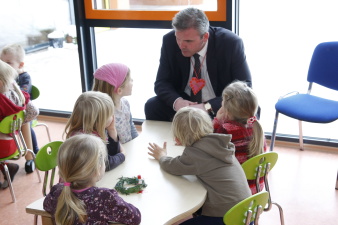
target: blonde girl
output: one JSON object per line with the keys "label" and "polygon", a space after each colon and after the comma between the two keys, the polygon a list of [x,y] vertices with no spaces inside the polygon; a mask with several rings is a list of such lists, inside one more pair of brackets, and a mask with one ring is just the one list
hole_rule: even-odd
{"label": "blonde girl", "polygon": [[207,197],[201,209],[197,212],[195,217],[184,222],[180,225],[203,224],[224,225],[223,221],[223,217],[226,212],[237,203],[251,195],[243,170],[233,154],[235,150],[234,145],[230,142],[231,136],[223,134],[217,134],[213,133],[213,126],[209,115],[203,110],[191,107],[184,107],[177,111],[174,117],[172,125],[173,129],[173,135],[177,143],[185,147],[182,155],[174,158],[167,156],[166,143],[161,147],[154,143],[150,143],[148,148],[150,152],[148,154],[158,160],[161,168],[165,171],[174,175],[196,175],[207,191]]}
{"label": "blonde girl", "polygon": [[[8,64],[13,68],[16,70],[19,75],[17,76],[16,81],[22,91],[24,91],[30,94],[31,96],[32,86],[32,82],[31,77],[28,73],[28,72],[24,70],[25,60],[25,51],[23,47],[19,44],[11,44],[7,45],[1,50],[0,55],[0,59],[7,63]],[[35,132],[33,128],[31,126],[30,131],[30,135],[25,133],[23,133],[25,140],[31,139],[32,140],[28,142],[26,141],[26,144],[28,147],[33,149],[34,153],[37,153],[39,150],[39,148]]]}
{"label": "blonde girl", "polygon": [[133,80],[131,77],[129,68],[125,65],[120,63],[111,63],[102,66],[94,72],[94,77],[93,86],[92,90],[101,92],[106,93],[112,98],[114,103],[115,117],[115,124],[120,143],[125,143],[137,137],[138,133],[133,122],[129,103],[125,96],[129,96],[132,94]]}
{"label": "blonde girl", "polygon": [[109,224],[109,221],[112,221],[125,224],[136,225],[140,223],[141,215],[139,211],[136,207],[120,198],[115,190],[106,188],[99,188],[95,186],[97,181],[101,179],[105,171],[105,161],[107,156],[106,147],[102,140],[94,135],[84,134],[79,134],[68,139],[61,145],[58,154],[58,162],[59,176],[64,181],[53,186],[50,192],[46,197],[44,201],[44,209],[52,215],[57,225],[90,224]]}
{"label": "blonde girl", "polygon": [[108,157],[108,161],[106,167],[107,171],[112,169],[116,167],[125,161],[125,157],[122,146],[120,144],[118,139],[114,121],[114,106],[111,98],[107,94],[100,92],[93,91],[89,91],[81,94],[78,98],[74,106],[73,111],[66,125],[64,135],[65,133],[67,139],[75,135],[84,133],[87,134],[93,134],[101,138],[103,142],[107,144]]}
{"label": "blonde girl", "polygon": [[[28,92],[21,91],[15,80],[18,75],[16,71],[9,65],[1,60],[0,61],[0,121],[6,117],[12,114],[25,110],[25,117],[24,124],[22,127],[23,132],[30,132],[30,127],[28,122],[34,119],[39,114],[39,110],[31,103]],[[14,153],[16,149],[15,141],[7,134],[0,133],[0,148],[2,149],[0,152],[0,157],[3,158],[8,156]],[[29,153],[25,155],[26,161],[25,167],[27,172],[33,172],[34,168],[35,168],[33,159],[33,155],[29,151]],[[11,180],[13,180],[19,168],[18,164],[11,163],[7,163]],[[1,188],[8,188],[8,183],[5,176],[5,181],[1,184]],[[4,174],[4,169],[1,165],[0,169]]]}
{"label": "blonde girl", "polygon": [[[264,133],[261,125],[255,115],[256,115],[258,107],[258,101],[257,97],[253,91],[245,82],[239,81],[235,81],[227,86],[223,91],[222,98],[223,98],[222,105],[213,121],[214,127],[214,132],[217,133],[232,134],[232,142],[236,145],[236,150],[235,154],[238,160],[241,164],[250,158],[266,151],[266,146]],[[249,185],[253,193],[256,193],[254,181],[249,181]],[[265,185],[262,178],[261,182],[261,186]]]}

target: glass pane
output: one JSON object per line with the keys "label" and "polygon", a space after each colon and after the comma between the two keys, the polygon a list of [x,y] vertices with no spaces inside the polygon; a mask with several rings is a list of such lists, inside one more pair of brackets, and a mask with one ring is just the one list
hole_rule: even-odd
{"label": "glass pane", "polygon": [[5,45],[14,43],[22,45],[26,49],[25,70],[31,75],[32,83],[40,89],[40,97],[33,101],[39,108],[66,111],[72,111],[73,106],[76,99],[81,92],[81,85],[78,53],[76,41],[76,31],[75,26],[71,20],[69,1],[65,0],[32,0],[26,1],[14,0],[8,1],[4,0],[0,0],[0,25],[1,29],[0,36],[0,48],[2,49]]}
{"label": "glass pane", "polygon": [[147,100],[155,95],[154,90],[154,84],[158,68],[163,35],[170,31],[170,29],[144,29],[122,28],[95,28],[95,33],[97,57],[98,67],[108,63],[118,62],[127,65],[131,71],[131,76],[134,80],[133,85],[133,91],[131,96],[126,97],[130,104],[133,118],[141,119],[145,119],[144,110],[144,105]]}
{"label": "glass pane", "polygon": [[159,11],[178,11],[187,7],[187,6],[191,6],[202,9],[205,11],[217,11],[217,0],[160,0],[162,1],[154,0],[128,0],[130,1],[122,0],[96,0],[96,9],[124,10],[145,10],[150,11],[154,10]]}
{"label": "glass pane", "polygon": [[[306,93],[308,88],[307,73],[312,54],[315,46],[321,42],[332,41],[337,40],[338,34],[338,29],[336,29],[338,19],[338,15],[336,11],[338,7],[338,2],[330,0],[316,1],[295,1],[291,0],[277,1],[262,0],[258,1],[251,1],[247,0],[240,2],[240,16],[239,31],[245,45],[248,62],[253,76],[253,86],[255,91],[258,95],[262,111],[261,116],[261,120],[263,127],[266,132],[271,132],[273,128],[275,110],[274,106],[280,96],[284,95],[292,91],[298,91],[302,93]],[[338,139],[337,127],[338,121],[328,124],[323,124],[303,123],[303,135],[306,136],[333,139]],[[289,118],[280,114],[276,133],[298,135],[298,121]],[[312,93],[318,95],[337,100],[338,96],[337,92],[319,87],[318,85],[314,85]]]}

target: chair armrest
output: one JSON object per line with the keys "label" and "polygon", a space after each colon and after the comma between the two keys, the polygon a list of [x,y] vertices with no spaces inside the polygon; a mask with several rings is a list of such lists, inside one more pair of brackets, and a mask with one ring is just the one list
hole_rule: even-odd
{"label": "chair armrest", "polygon": [[291,92],[290,92],[284,95],[279,97],[279,100],[286,97],[290,95],[295,95],[300,93],[297,91],[293,91]]}

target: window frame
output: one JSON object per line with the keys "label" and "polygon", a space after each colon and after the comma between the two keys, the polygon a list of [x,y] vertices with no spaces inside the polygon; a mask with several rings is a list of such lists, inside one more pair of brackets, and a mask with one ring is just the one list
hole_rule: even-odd
{"label": "window frame", "polygon": [[[166,21],[170,21],[173,17],[178,11],[162,11],[136,10],[121,10],[99,9],[95,9],[94,0],[84,0],[85,13],[86,19],[91,19],[114,20],[147,20],[154,21],[152,20]],[[227,14],[226,10],[227,0],[217,0],[217,11],[205,11],[207,16],[210,21],[227,21]]]}

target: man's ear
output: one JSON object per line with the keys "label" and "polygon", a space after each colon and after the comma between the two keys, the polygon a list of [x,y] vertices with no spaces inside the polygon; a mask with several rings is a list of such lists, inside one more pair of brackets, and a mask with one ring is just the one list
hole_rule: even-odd
{"label": "man's ear", "polygon": [[206,42],[208,40],[209,36],[209,32],[206,32],[203,36],[203,41]]}

